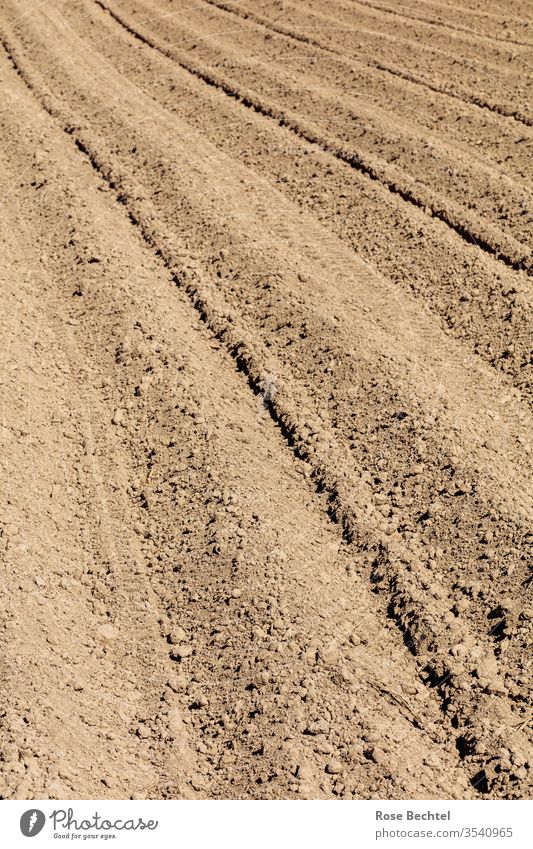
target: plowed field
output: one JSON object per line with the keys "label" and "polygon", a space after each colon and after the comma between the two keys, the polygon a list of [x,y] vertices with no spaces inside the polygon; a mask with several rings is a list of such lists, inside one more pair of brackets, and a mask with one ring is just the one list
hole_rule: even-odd
{"label": "plowed field", "polygon": [[0,795],[4,798],[341,798],[528,798],[532,797],[532,349],[533,10],[528,0],[419,0],[0,0],[0,242],[0,551],[1,573]]}

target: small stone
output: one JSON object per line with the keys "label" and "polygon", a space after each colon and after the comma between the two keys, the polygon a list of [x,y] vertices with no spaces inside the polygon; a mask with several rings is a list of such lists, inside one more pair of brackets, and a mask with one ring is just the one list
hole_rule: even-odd
{"label": "small stone", "polygon": [[336,760],[332,760],[327,764],[325,769],[328,774],[335,775],[341,773],[343,769],[343,766],[341,762]]}
{"label": "small stone", "polygon": [[333,642],[320,649],[319,656],[323,663],[327,666],[334,666],[338,664],[340,657],[338,646]]}
{"label": "small stone", "polygon": [[304,653],[303,657],[308,666],[313,666],[317,663],[317,653],[315,648],[308,648]]}
{"label": "small stone", "polygon": [[112,419],[112,424],[117,425],[121,424],[122,423],[124,419],[124,415],[125,411],[121,408],[117,408],[114,413]]}
{"label": "small stone", "polygon": [[525,780],[527,777],[527,772],[526,767],[522,766],[513,771],[513,777],[518,780]]}
{"label": "small stone", "polygon": [[7,744],[4,745],[0,752],[0,760],[5,764],[11,764],[18,763],[19,759],[19,751],[18,747],[13,744]]}
{"label": "small stone", "polygon": [[433,769],[440,769],[442,765],[440,760],[434,753],[430,752],[424,758],[424,764],[428,766]]}
{"label": "small stone", "polygon": [[524,765],[526,763],[526,759],[522,753],[514,748],[511,753],[511,760],[514,765],[519,767]]}
{"label": "small stone", "polygon": [[147,726],[143,725],[139,725],[136,731],[137,736],[142,739],[146,739],[150,737],[151,735],[150,729]]}
{"label": "small stone", "polygon": [[329,741],[325,740],[324,741],[318,740],[314,746],[315,752],[323,754],[333,754],[334,750],[334,747]]}
{"label": "small stone", "polygon": [[119,632],[117,628],[110,624],[106,624],[99,627],[97,632],[99,637],[105,642],[111,642],[115,640],[119,637]]}
{"label": "small stone", "polygon": [[313,776],[313,772],[309,765],[305,764],[299,764],[296,770],[296,776],[299,781],[308,781],[312,780]]}
{"label": "small stone", "polygon": [[479,679],[486,678],[490,679],[496,676],[498,672],[498,665],[494,655],[486,654],[477,664],[475,670],[476,674]]}
{"label": "small stone", "polygon": [[428,592],[437,600],[441,599],[445,597],[445,593],[441,585],[433,581],[428,587]]}
{"label": "small stone", "polygon": [[496,675],[491,678],[486,680],[480,680],[480,684],[482,684],[483,688],[487,693],[496,695],[497,694],[502,694],[506,693],[506,688],[504,683],[501,677]]}
{"label": "small stone", "polygon": [[199,791],[204,790],[206,785],[203,777],[199,775],[194,775],[191,779],[190,783],[194,790]]}
{"label": "small stone", "polygon": [[183,628],[179,627],[173,629],[169,635],[169,642],[173,645],[177,645],[184,644],[186,640],[187,635]]}
{"label": "small stone", "polygon": [[186,644],[184,645],[179,645],[172,649],[169,656],[173,659],[181,660],[186,658],[192,655],[193,650],[192,646]]}
{"label": "small stone", "polygon": [[50,796],[52,798],[61,799],[68,798],[68,794],[72,792],[71,790],[65,783],[58,780],[54,780],[49,782],[47,786],[47,796]]}
{"label": "small stone", "polygon": [[362,745],[358,744],[354,744],[349,747],[348,752],[348,756],[350,760],[356,762],[362,759],[364,755],[364,750]]}
{"label": "small stone", "polygon": [[306,729],[306,732],[311,735],[327,734],[329,731],[329,725],[323,718],[309,724]]}
{"label": "small stone", "polygon": [[379,765],[386,765],[388,760],[386,754],[382,748],[375,746],[368,750],[368,757],[375,763]]}
{"label": "small stone", "polygon": [[466,658],[469,653],[469,647],[464,643],[457,643],[451,647],[450,653],[451,653],[453,657],[457,658],[462,659]]}
{"label": "small stone", "polygon": [[342,667],[339,671],[339,677],[344,683],[351,684],[355,681],[355,677],[346,667]]}

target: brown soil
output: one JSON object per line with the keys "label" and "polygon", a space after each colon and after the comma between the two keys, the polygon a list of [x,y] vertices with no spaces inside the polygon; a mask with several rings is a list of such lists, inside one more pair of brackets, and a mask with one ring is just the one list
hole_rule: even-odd
{"label": "brown soil", "polygon": [[0,42],[2,216],[0,534],[2,573],[1,797],[6,798],[531,798],[532,788],[531,656],[533,609],[531,570],[531,226],[533,118],[527,72],[532,68],[533,21],[527,0],[500,3],[366,0],[172,0],[0,0]]}

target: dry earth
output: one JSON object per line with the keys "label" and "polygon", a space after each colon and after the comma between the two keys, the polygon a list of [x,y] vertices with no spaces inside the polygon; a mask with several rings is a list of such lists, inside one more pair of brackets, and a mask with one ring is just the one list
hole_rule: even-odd
{"label": "dry earth", "polygon": [[2,564],[0,754],[2,798],[531,798],[533,782],[531,688],[533,600],[531,574],[531,274],[533,16],[528,1],[413,0],[0,0],[1,263],[0,554]]}

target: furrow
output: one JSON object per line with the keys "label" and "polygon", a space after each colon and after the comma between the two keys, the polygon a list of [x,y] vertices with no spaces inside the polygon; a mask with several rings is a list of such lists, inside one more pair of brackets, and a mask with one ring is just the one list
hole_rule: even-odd
{"label": "furrow", "polygon": [[[328,136],[339,135],[344,145],[354,145],[362,156],[376,156],[441,195],[440,186],[446,184],[448,198],[445,203],[458,205],[454,212],[456,220],[464,220],[471,212],[499,231],[522,243],[526,252],[530,241],[532,199],[528,197],[524,175],[529,169],[527,164],[517,185],[510,186],[508,168],[495,170],[495,162],[482,162],[479,157],[479,139],[465,151],[465,139],[456,138],[444,146],[442,122],[430,133],[427,128],[416,128],[417,115],[413,109],[414,125],[406,125],[404,112],[384,97],[387,109],[358,92],[355,98],[352,91],[360,82],[352,64],[341,60],[340,55],[329,52],[317,58],[309,48],[298,51],[287,49],[278,59],[289,59],[291,68],[298,69],[298,79],[288,71],[282,75],[272,72],[272,59],[278,58],[279,40],[275,47],[270,47],[246,26],[239,40],[243,50],[248,46],[251,56],[256,54],[262,58],[246,69],[247,87],[260,92],[268,85],[285,94],[287,100],[299,102],[298,116],[314,116]],[[232,48],[231,40],[223,40],[223,61],[233,64],[240,54]],[[215,64],[215,56],[207,55],[204,59]],[[403,74],[399,77],[412,82],[410,75]],[[330,88],[322,85],[325,79],[331,82]],[[211,4],[217,9],[222,8],[216,0]],[[245,20],[246,11],[241,10],[240,19]],[[377,69],[376,61],[369,64]]]}
{"label": "furrow", "polygon": [[[486,775],[481,790],[489,780],[487,767],[479,768],[479,759],[486,760],[482,752],[494,753],[491,770],[498,759],[495,754],[501,734],[502,714],[506,725],[515,718],[506,699],[499,699],[499,716],[491,715],[490,700],[480,696],[473,700],[472,692],[462,686],[466,667],[451,661],[453,642],[461,636],[468,653],[476,642],[469,634],[469,629],[461,619],[446,633],[442,633],[442,621],[450,618],[446,613],[448,601],[437,584],[433,591],[435,600],[432,612],[421,608],[424,590],[435,575],[408,551],[400,536],[390,527],[384,538],[375,517],[363,508],[371,499],[369,488],[356,473],[344,447],[338,445],[335,436],[319,425],[316,440],[310,438],[313,434],[313,404],[280,361],[268,356],[260,339],[249,339],[238,314],[231,313],[222,298],[219,308],[212,287],[207,295],[201,271],[185,274],[182,260],[172,247],[172,238],[147,201],[136,201],[127,177],[109,165],[109,150],[102,156],[88,137],[90,133],[76,129],[62,106],[41,93],[42,82],[37,88],[28,71],[20,71],[21,62],[10,47],[6,45],[10,58],[38,99],[73,138],[77,146],[90,160],[93,166],[116,192],[142,236],[172,272],[176,283],[185,289],[204,321],[223,343],[256,392],[264,392],[266,365],[271,358],[279,377],[274,397],[268,396],[268,406],[274,419],[297,452],[310,461],[317,485],[327,492],[331,516],[342,524],[347,540],[361,540],[361,527],[377,540],[372,571],[373,580],[390,599],[391,611],[404,633],[428,684],[440,692],[452,721],[468,730],[468,763],[475,769],[474,784],[480,783],[477,777],[482,770]],[[490,789],[496,791],[505,784],[507,772],[502,763],[490,780]],[[494,662],[486,640],[481,642],[488,666]],[[334,469],[350,469],[345,481],[338,481]],[[480,755],[469,754],[478,747]],[[517,731],[515,736],[520,740],[522,735]],[[477,717],[481,709],[483,721]]]}
{"label": "furrow", "polygon": [[[114,535],[118,549],[131,534],[139,542],[123,573],[115,558],[109,565],[96,545],[84,584],[93,589],[95,613],[121,608],[102,652],[94,652],[72,685],[67,714],[58,729],[56,695],[66,665],[76,664],[79,652],[60,629],[70,624],[63,606],[47,618],[44,603],[38,622],[53,648],[35,651],[35,622],[25,635],[33,649],[26,681],[20,682],[21,662],[10,676],[0,737],[4,759],[4,794],[68,798],[129,796],[164,798],[356,798],[373,793],[380,797],[472,795],[454,745],[455,732],[444,733],[435,696],[418,683],[415,666],[354,563],[353,554],[327,519],[309,481],[306,464],[293,459],[262,403],[267,396],[252,397],[243,375],[173,281],[170,273],[128,218],[127,211],[71,139],[43,110],[36,125],[33,100],[10,83],[17,96],[17,112],[1,123],[11,137],[25,127],[6,181],[22,219],[11,220],[10,248],[19,252],[23,239],[32,242],[36,265],[23,290],[30,335],[33,309],[39,309],[45,268],[47,308],[62,339],[68,326],[69,344],[54,373],[76,373],[69,387],[72,409],[86,399],[77,381],[96,383],[88,409],[97,425],[84,441],[68,415],[69,441],[80,446],[77,495],[85,488],[88,464],[103,464],[102,493],[113,493],[105,523],[116,515],[116,500],[132,502]],[[63,592],[54,594],[57,602],[70,598],[70,613],[78,614],[75,633],[91,645],[92,634],[69,556],[56,567]],[[158,620],[160,635],[141,632],[147,643],[138,650],[146,674],[140,682],[131,679],[131,654],[139,642],[138,621],[144,614]],[[22,742],[16,728],[16,698],[26,697],[25,772],[21,780],[10,752]],[[55,589],[41,563],[33,565],[38,602]],[[104,723],[100,717],[109,658],[121,658],[108,683],[114,690]],[[146,661],[163,636],[167,659],[153,672]],[[40,333],[39,368],[50,368],[47,326]],[[44,662],[48,655],[55,673],[60,650],[68,654],[55,681]],[[73,525],[89,538],[90,524],[86,515],[75,515]],[[151,784],[145,765],[157,760],[159,779]],[[34,189],[36,174],[45,166],[45,192]],[[20,646],[20,621],[14,620],[10,637]],[[122,722],[127,732],[118,752],[116,728]],[[42,717],[42,692],[55,694]],[[49,552],[51,542],[39,539],[39,526],[29,532]],[[28,755],[28,747],[39,746],[39,763]],[[19,367],[7,354],[7,374]],[[74,743],[65,731],[84,731]],[[123,458],[126,467],[117,475],[116,461]],[[46,150],[46,162],[34,157],[41,148]],[[19,551],[11,540],[9,560]],[[105,583],[101,589],[95,575],[97,568]],[[51,508],[37,496],[35,506]],[[85,775],[87,759],[94,781]],[[192,758],[183,744],[188,737]],[[329,763],[341,763],[334,774]]]}
{"label": "furrow", "polygon": [[[421,228],[426,216],[387,191],[379,182],[369,181],[339,160],[334,168],[329,156],[304,142],[288,145],[284,139],[284,129],[257,113],[247,114],[236,102],[181,69],[177,71],[173,61],[136,41],[107,14],[99,10],[90,20],[90,40],[97,52],[101,51],[119,72],[166,109],[168,119],[180,117],[213,142],[217,148],[266,177],[270,185],[277,184],[298,207],[309,211],[372,266],[378,268],[402,291],[411,292],[445,322],[455,336],[509,376],[526,396],[529,390],[526,361],[529,354],[528,339],[530,322],[527,305],[520,300],[525,294],[523,276],[510,270],[500,275],[497,263],[477,251],[466,252],[462,241],[454,239],[453,232],[437,221]],[[496,349],[486,346],[487,338],[498,340]],[[476,293],[465,308],[467,292]],[[130,45],[141,45],[133,56]],[[47,66],[46,76],[50,80],[52,74]],[[513,357],[506,354],[512,345]],[[511,309],[512,322],[506,318]]]}
{"label": "furrow", "polygon": [[509,38],[500,38],[488,33],[482,33],[469,27],[463,26],[441,19],[429,16],[412,14],[404,9],[400,10],[399,8],[373,2],[364,2],[364,0],[350,0],[353,5],[378,10],[390,15],[414,21],[428,24],[434,27],[448,29],[455,33],[464,33],[478,37],[481,41],[487,39],[502,44],[513,44],[519,46],[533,47],[533,43]]}
{"label": "furrow", "polygon": [[452,205],[443,206],[442,200],[427,188],[415,190],[415,181],[407,175],[400,174],[391,166],[371,156],[364,157],[359,153],[346,149],[341,140],[326,136],[311,123],[303,120],[297,115],[275,103],[266,101],[254,92],[245,90],[234,82],[190,61],[188,54],[162,45],[130,23],[122,15],[101,0],[94,0],[134,37],[176,62],[183,68],[209,85],[217,88],[246,107],[274,120],[297,136],[318,147],[373,180],[379,181],[403,200],[443,222],[466,242],[493,256],[505,265],[516,270],[526,269],[529,274],[533,267],[531,253],[510,237],[501,234],[497,235],[477,221],[461,221],[460,216],[465,216],[464,211],[455,212]]}
{"label": "furrow", "polygon": [[[447,85],[440,84],[433,80],[419,74],[413,74],[408,70],[393,66],[383,60],[368,58],[364,64],[368,67],[402,78],[414,84],[425,88],[431,91],[463,102],[505,118],[509,118],[529,127],[533,126],[533,119],[528,115],[515,108],[509,107],[505,104],[496,104],[491,102],[477,93],[464,91],[460,92]],[[243,19],[253,21],[265,27],[278,34],[315,47],[336,56],[344,58],[348,55],[353,63],[363,64],[357,54],[347,53],[326,43],[312,35],[308,35],[297,30],[293,26],[283,24],[278,21],[273,21],[241,5],[234,5],[224,0],[202,0],[206,3]],[[327,26],[316,25],[310,29],[327,30]],[[314,13],[317,20],[326,19],[323,14]],[[339,22],[334,29],[340,29]]]}
{"label": "furrow", "polygon": [[373,63],[373,67],[399,77],[415,84],[424,86],[435,93],[443,94],[447,96],[489,111],[503,117],[510,118],[528,127],[533,127],[533,119],[528,116],[502,104],[491,104],[481,97],[475,94],[466,95],[461,94],[446,86],[440,85],[430,80],[416,76],[408,71],[393,67],[378,61]]}

